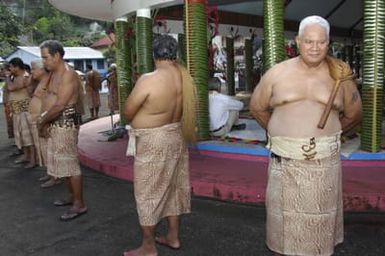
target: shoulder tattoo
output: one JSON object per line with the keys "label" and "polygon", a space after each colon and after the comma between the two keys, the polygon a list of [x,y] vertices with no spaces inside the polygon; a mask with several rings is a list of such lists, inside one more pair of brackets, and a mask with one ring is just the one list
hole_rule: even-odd
{"label": "shoulder tattoo", "polygon": [[356,91],[352,93],[352,97],[351,102],[352,104],[356,102],[359,98],[359,93],[360,92]]}

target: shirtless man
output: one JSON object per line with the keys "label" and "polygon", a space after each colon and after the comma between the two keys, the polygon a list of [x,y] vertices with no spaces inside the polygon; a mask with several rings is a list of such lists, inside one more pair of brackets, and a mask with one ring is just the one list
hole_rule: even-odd
{"label": "shirtless man", "polygon": [[[38,59],[31,62],[31,71],[32,79],[37,82],[37,86],[33,93],[29,108],[29,122],[34,142],[36,155],[36,161],[39,166],[46,166],[47,150],[47,139],[39,136],[37,127],[37,123],[36,123],[42,112],[42,102],[46,95],[47,91],[47,87],[49,80],[50,76],[48,71],[44,67],[42,59]],[[56,179],[47,175],[46,175],[39,179],[41,181],[45,181],[45,183],[41,184],[41,187],[44,188],[50,187],[58,183],[60,183],[60,179]]]}
{"label": "shirtless man", "polygon": [[281,62],[270,69],[263,77],[253,93],[250,104],[250,111],[259,123],[267,130],[269,138],[268,147],[271,151],[266,199],[267,219],[267,236],[266,240],[268,247],[278,255],[331,255],[336,244],[343,242],[343,215],[340,154],[340,132],[346,132],[359,123],[361,119],[361,100],[355,83],[350,79],[342,82],[332,106],[331,112],[323,129],[317,126],[336,82],[329,73],[329,63],[339,63],[345,70],[349,68],[340,61],[327,57],[329,41],[329,23],[320,16],[309,16],[301,21],[296,42],[300,52],[300,56]]}
{"label": "shirtless man", "polygon": [[93,69],[92,65],[89,64],[85,67],[87,68],[86,77],[86,95],[91,118],[92,119],[98,118],[99,109],[100,105],[100,96],[99,92],[101,84],[101,81],[99,72]]}
{"label": "shirtless man", "polygon": [[[155,242],[178,250],[181,245],[179,238],[179,215],[190,212],[190,187],[188,167],[188,152],[185,144],[186,132],[184,122],[194,117],[195,111],[188,112],[187,104],[195,104],[192,84],[187,82],[188,76],[183,68],[176,63],[177,41],[170,36],[164,35],[154,39],[153,47],[156,70],[139,78],[136,85],[126,101],[125,106],[125,113],[132,128],[129,131],[129,152],[135,156],[134,169],[134,191],[140,223],[143,235],[142,245],[138,248],[124,253],[125,256],[140,255],[150,256],[157,255]],[[168,232],[166,236],[155,237],[154,232],[156,226],[162,217],[167,217],[168,225]],[[182,101],[186,96],[189,101]],[[193,120],[190,126],[194,129]]]}
{"label": "shirtless man", "polygon": [[47,153],[46,150],[46,143],[45,138],[38,136],[37,124],[36,122],[41,113],[42,101],[46,94],[47,89],[47,85],[49,77],[49,73],[45,69],[42,60],[38,59],[31,62],[31,70],[32,78],[37,82],[37,86],[33,93],[29,108],[30,118],[29,117],[30,125],[34,141],[36,155],[36,159],[39,165],[40,166],[44,166],[45,161],[45,157]]}
{"label": "shirtless man", "polygon": [[108,100],[108,104],[110,111],[110,113],[114,113],[114,111],[119,110],[119,98],[118,94],[117,77],[116,69],[117,67],[115,63],[112,63],[110,67],[110,71],[107,75],[107,86],[109,91]]}
{"label": "shirtless man", "polygon": [[9,93],[9,101],[13,118],[13,123],[15,142],[16,146],[24,151],[24,159],[15,160],[15,163],[27,163],[24,168],[31,168],[35,166],[34,159],[34,151],[32,134],[28,125],[28,109],[30,100],[30,96],[28,87],[30,83],[30,78],[28,73],[24,69],[24,62],[19,58],[14,58],[9,61],[10,66],[10,70],[5,72],[6,78],[5,79]]}
{"label": "shirtless man", "polygon": [[[38,92],[36,88],[32,93],[31,88],[29,88],[29,94],[33,93],[32,94],[32,98],[29,105],[27,118],[29,127],[33,139],[34,147],[33,145],[34,151],[33,149],[34,154],[31,156],[30,163],[33,166],[37,165],[42,166],[42,161],[40,151],[40,146],[38,133],[36,123],[38,116],[40,116],[41,104],[40,95],[46,92],[41,92],[43,91],[40,87]],[[36,84],[38,83],[37,80],[40,76],[36,76],[36,71],[37,67],[36,66],[36,61],[33,65],[35,66],[34,67],[35,76],[32,76],[33,83]],[[48,74],[47,72],[44,73]]]}
{"label": "shirtless man", "polygon": [[42,105],[42,114],[38,121],[39,136],[48,137],[47,146],[47,171],[48,175],[58,178],[64,178],[69,192],[69,197],[64,200],[57,200],[53,203],[56,206],[72,205],[72,207],[59,218],[64,221],[71,220],[87,212],[87,208],[83,202],[82,191],[82,179],[77,149],[78,129],[78,125],[76,117],[76,106],[79,95],[79,85],[77,73],[63,61],[64,51],[63,47],[58,41],[52,40],[44,41],[40,46],[41,54],[45,68],[51,73],[49,82],[47,86],[48,89]]}
{"label": "shirtless man", "polygon": [[[10,105],[9,102],[9,92],[5,82],[5,75],[6,71],[9,71],[9,64],[7,63],[2,63],[0,66],[0,82],[3,89],[3,99],[2,97],[3,102],[4,112],[6,119],[8,138],[14,138],[13,123],[13,122]],[[19,155],[19,151],[18,153],[11,153],[11,155],[9,156]]]}

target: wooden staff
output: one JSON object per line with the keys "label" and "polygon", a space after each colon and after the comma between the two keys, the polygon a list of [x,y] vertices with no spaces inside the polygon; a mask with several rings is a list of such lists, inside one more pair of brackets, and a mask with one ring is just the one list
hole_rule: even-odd
{"label": "wooden staff", "polygon": [[354,77],[354,75],[349,75],[351,76],[345,77],[346,78],[336,80],[335,87],[334,85],[333,90],[330,95],[326,106],[323,113],[317,126],[318,128],[322,129],[325,127],[327,120],[329,116],[335,99],[340,86],[341,82],[355,78]]}
{"label": "wooden staff", "polygon": [[319,122],[317,126],[318,128],[323,129],[326,124],[328,118],[330,114],[332,107],[340,86],[340,83],[347,80],[352,79],[354,76],[351,70],[349,65],[341,60],[338,59],[330,56],[326,56],[325,60],[327,64],[329,69],[329,73],[332,79],[334,79],[336,82],[330,95],[326,106]]}

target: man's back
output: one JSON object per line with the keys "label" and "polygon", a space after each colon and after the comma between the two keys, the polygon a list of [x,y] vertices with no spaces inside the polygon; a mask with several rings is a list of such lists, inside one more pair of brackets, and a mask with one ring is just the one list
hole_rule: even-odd
{"label": "man's back", "polygon": [[86,80],[87,86],[95,90],[99,90],[101,85],[101,77],[98,71],[94,70],[89,70],[91,71],[88,71],[86,75],[87,75]]}
{"label": "man's back", "polygon": [[170,123],[179,122],[181,118],[183,108],[182,105],[183,101],[182,80],[181,74],[176,64],[171,62],[166,61],[161,65],[157,67],[156,71],[142,76],[137,83],[129,97],[130,106],[126,106],[133,111],[135,109],[139,106],[140,108],[131,123],[131,126],[135,128],[150,128],[162,126]]}

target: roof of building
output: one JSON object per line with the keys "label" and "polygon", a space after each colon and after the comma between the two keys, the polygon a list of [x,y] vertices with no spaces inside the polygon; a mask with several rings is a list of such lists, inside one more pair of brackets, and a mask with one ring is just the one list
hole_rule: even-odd
{"label": "roof of building", "polygon": [[[363,29],[363,19],[364,1],[328,0],[329,1],[309,0],[296,1],[290,0],[285,0],[284,18],[287,21],[294,21],[289,29],[285,27],[286,30],[297,31],[298,27],[298,22],[308,15],[319,15],[327,19],[332,26],[331,35],[337,33],[337,28],[347,30],[348,32],[356,29],[360,31]],[[150,7],[154,9],[177,4],[179,9],[183,9],[182,5],[184,1],[180,0],[132,0],[128,1],[118,0],[111,1],[101,0],[47,0],[56,8],[70,14],[91,19],[106,20],[113,21],[118,18],[133,14],[138,9]],[[219,12],[226,12],[221,17],[220,24],[228,15],[228,24],[243,25],[251,23],[255,25],[257,19],[262,19],[264,9],[263,5],[267,1],[255,0],[208,0],[208,6],[218,6]],[[178,12],[179,17],[175,17],[175,8],[171,8],[169,14],[172,17],[182,19],[183,12]],[[236,16],[225,14],[229,12],[244,15],[246,20],[251,20],[251,22],[243,20],[238,20],[241,16]]]}
{"label": "roof of building", "polygon": [[[104,59],[103,53],[97,50],[96,50],[89,47],[64,47],[65,55],[64,54],[64,59]],[[33,55],[40,57],[40,48],[37,46],[18,46],[17,48],[21,50],[25,51]]]}
{"label": "roof of building", "polygon": [[115,34],[113,33],[109,33],[111,34],[107,35],[94,43],[89,47],[94,48],[96,48],[94,49],[107,47],[111,45],[115,42]]}

